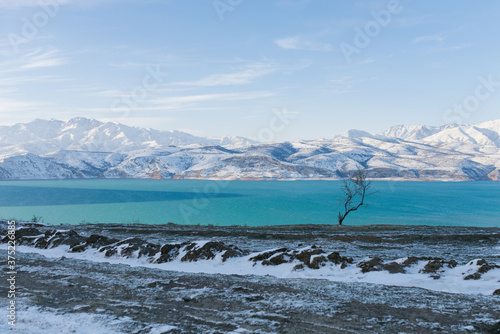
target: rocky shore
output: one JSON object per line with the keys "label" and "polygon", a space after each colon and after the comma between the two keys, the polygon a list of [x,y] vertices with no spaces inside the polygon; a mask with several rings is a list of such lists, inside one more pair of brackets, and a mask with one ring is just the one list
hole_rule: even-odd
{"label": "rocky shore", "polygon": [[[383,332],[428,333],[497,333],[500,327],[500,265],[500,229],[382,226],[346,227],[322,226],[228,227],[164,225],[103,225],[49,226],[33,223],[19,223],[16,235],[20,268],[18,282],[25,309],[24,326],[35,326],[29,312],[43,312],[91,317],[103,313],[115,320],[102,320],[102,326],[118,323],[110,332],[147,333],[301,333],[308,330],[321,333]],[[7,236],[6,221],[0,225],[0,235]],[[53,330],[65,325],[53,320]],[[3,252],[8,238],[2,236]]]}

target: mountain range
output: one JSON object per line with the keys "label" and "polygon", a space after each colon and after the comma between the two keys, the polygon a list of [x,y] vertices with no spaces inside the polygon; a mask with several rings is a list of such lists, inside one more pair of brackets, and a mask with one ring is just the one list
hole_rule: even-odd
{"label": "mountain range", "polygon": [[498,180],[500,165],[500,119],[471,125],[451,124],[437,127],[424,125],[394,126],[382,133],[373,135],[362,130],[350,130],[330,139],[304,140],[276,143],[259,143],[243,137],[199,137],[178,131],[162,131],[132,127],[126,125],[83,118],[76,118],[66,121],[37,119],[29,123],[21,123],[10,126],[0,126],[0,180],[88,178],[155,178],[198,179],[341,179],[357,168],[366,169],[370,178],[378,179],[437,180]]}

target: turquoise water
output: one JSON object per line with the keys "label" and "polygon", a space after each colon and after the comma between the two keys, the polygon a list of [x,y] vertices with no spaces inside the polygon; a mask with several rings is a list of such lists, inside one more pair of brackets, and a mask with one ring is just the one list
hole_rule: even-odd
{"label": "turquoise water", "polygon": [[[16,181],[0,181],[0,217],[30,220],[34,215],[42,218],[45,223],[54,224],[103,223],[129,223],[160,224],[170,222],[181,224],[246,225],[250,226],[292,224],[335,224],[341,196],[340,181],[208,181],[186,180],[98,180]],[[349,225],[388,224],[419,225],[500,227],[500,182],[394,182],[373,182],[373,189],[379,191],[366,199],[368,205],[349,215],[344,224]]]}

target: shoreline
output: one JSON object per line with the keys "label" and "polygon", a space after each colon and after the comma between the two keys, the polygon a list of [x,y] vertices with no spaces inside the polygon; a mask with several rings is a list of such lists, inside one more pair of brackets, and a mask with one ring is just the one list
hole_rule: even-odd
{"label": "shoreline", "polygon": [[[77,180],[153,180],[157,181],[162,180],[176,180],[180,181],[184,180],[195,181],[223,181],[227,182],[234,181],[264,182],[281,181],[343,181],[345,178],[262,178],[258,177],[252,178],[191,178],[188,177],[184,178],[137,178],[122,178],[124,177],[116,178],[98,178],[56,178],[22,179],[0,179],[0,182],[29,181],[42,181]],[[500,179],[452,179],[454,178],[446,179],[416,178],[406,178],[391,177],[387,178],[367,178],[367,181],[386,182],[434,182],[438,183],[459,182],[498,182]]]}
{"label": "shoreline", "polygon": [[157,224],[149,224],[137,222],[123,223],[96,222],[92,223],[66,224],[53,224],[42,222],[36,222],[21,220],[14,218],[10,219],[0,218],[0,222],[4,223],[13,220],[24,225],[31,225],[34,227],[71,227],[75,228],[82,227],[111,227],[115,226],[138,227],[145,227],[155,229],[161,228],[174,229],[198,229],[202,230],[219,229],[231,229],[235,230],[239,229],[252,230],[288,230],[292,231],[297,230],[305,231],[314,230],[340,231],[345,232],[361,230],[371,231],[375,232],[384,230],[391,231],[414,230],[441,230],[445,229],[458,230],[466,229],[491,231],[500,233],[500,227],[465,226],[461,225],[450,226],[446,225],[413,225],[391,224],[376,224],[356,225],[342,224],[344,225],[332,224],[296,224],[274,225],[251,226],[245,225],[220,225],[208,224],[204,225],[198,224],[178,224],[170,222]]}
{"label": "shoreline", "polygon": [[[495,277],[500,281],[500,267],[495,264],[500,256],[500,228],[462,228],[411,226],[367,226],[348,228],[309,225],[265,227],[210,227],[173,225],[133,225],[101,224],[53,226],[27,222],[16,222],[16,245],[25,251],[74,258],[84,258],[100,262],[116,259],[125,263],[150,266],[156,264],[163,267],[181,271],[235,274],[263,274],[295,276],[297,268],[306,269],[311,278],[322,277],[357,277],[360,272],[378,272],[408,274],[421,285],[427,286],[428,275],[435,280],[443,276],[445,280],[457,280],[458,286],[468,286],[469,274],[475,280],[482,279],[485,272],[488,282]],[[8,222],[0,221],[0,234],[5,235],[0,241],[4,244],[10,240],[7,236]],[[383,282],[378,279],[372,278],[367,281]],[[497,289],[500,294],[500,283],[490,287],[498,285]],[[197,263],[193,268],[191,262]]]}
{"label": "shoreline", "polygon": [[[75,323],[106,314],[102,332],[117,332],[117,328],[108,329],[112,317],[114,326],[125,326],[123,332],[147,332],[155,326],[170,328],[172,333],[229,332],[242,328],[257,332],[300,333],[313,330],[317,332],[403,332],[427,333],[439,330],[446,333],[493,332],[500,327],[500,264],[500,228],[370,225],[360,226],[302,225],[261,226],[257,227],[228,226],[117,224],[50,225],[19,221],[16,236],[18,242],[16,258],[19,265],[16,283],[19,288],[19,328],[38,327],[35,314],[43,314],[52,320],[44,323],[58,333],[66,318]],[[1,235],[6,236],[5,221],[0,220]],[[0,246],[0,252],[8,253],[4,237]],[[252,320],[242,323],[241,318]]]}

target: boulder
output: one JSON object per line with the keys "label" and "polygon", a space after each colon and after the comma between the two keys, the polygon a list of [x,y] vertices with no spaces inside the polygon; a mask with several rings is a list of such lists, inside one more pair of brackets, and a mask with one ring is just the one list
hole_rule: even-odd
{"label": "boulder", "polygon": [[357,267],[361,268],[362,273],[365,273],[373,271],[379,271],[383,270],[383,264],[382,260],[378,257],[375,257],[368,260],[366,260],[362,261],[357,264]]}
{"label": "boulder", "polygon": [[353,262],[353,258],[349,258],[344,256],[340,256],[339,252],[333,252],[327,256],[328,260],[329,260],[335,264],[338,265],[340,264],[341,265],[341,269],[344,269],[348,264],[352,264]]}
{"label": "boulder", "polygon": [[[61,245],[71,245],[78,244],[85,240],[85,238],[81,236],[76,232],[72,230],[50,230],[43,232],[35,228],[22,228],[16,231],[16,240],[19,245],[24,245],[31,246],[36,248],[45,249],[57,247]],[[3,242],[7,242],[7,240],[2,240]]]}
{"label": "boulder", "polygon": [[222,258],[223,262],[232,257],[240,257],[248,254],[248,252],[240,249],[238,247],[231,245],[226,245],[222,242],[215,241],[211,241],[206,243],[201,247],[196,247],[199,245],[196,243],[192,243],[188,245],[184,248],[185,252],[187,250],[186,254],[181,258],[181,261],[188,262],[196,261],[201,260],[210,260],[215,258],[218,254],[222,253]]}
{"label": "boulder", "polygon": [[500,266],[499,266],[495,264],[491,264],[487,263],[484,259],[478,259],[480,260],[475,260],[468,263],[469,266],[479,266],[479,267],[476,272],[468,275],[464,277],[464,280],[476,280],[480,279],[482,274],[486,273],[491,270],[494,269],[500,268]]}
{"label": "boulder", "polygon": [[457,262],[454,260],[446,261],[440,258],[434,258],[433,260],[429,261],[428,262],[425,266],[420,272],[423,273],[435,274],[439,272],[437,271],[443,271],[441,270],[445,265],[449,268],[453,268],[457,266]]}
{"label": "boulder", "polygon": [[85,240],[85,242],[76,243],[72,245],[71,246],[69,251],[72,252],[82,252],[86,250],[90,247],[91,248],[98,248],[110,245],[118,242],[119,240],[118,239],[114,239],[99,235],[93,234]]}
{"label": "boulder", "polygon": [[481,274],[477,272],[476,273],[468,275],[465,278],[464,276],[464,280],[477,280],[481,278]]}
{"label": "boulder", "polygon": [[179,254],[179,250],[183,247],[189,244],[189,242],[184,242],[186,243],[178,244],[166,244],[160,247],[160,256],[157,258],[152,260],[153,263],[163,263],[173,261]]}
{"label": "boulder", "polygon": [[268,259],[274,255],[278,253],[288,252],[287,251],[289,250],[286,248],[282,248],[278,249],[261,253],[249,259],[251,261],[258,262],[263,261]]}
{"label": "boulder", "polygon": [[383,265],[383,269],[388,271],[388,272],[392,274],[399,273],[406,273],[406,271],[403,266],[403,265],[396,262],[391,262],[387,264],[385,264]]}
{"label": "boulder", "polygon": [[300,250],[290,250],[286,248],[282,248],[262,253],[248,259],[256,263],[259,262],[263,265],[278,265],[286,263],[291,263],[295,261],[301,262],[294,267],[294,270],[300,270],[305,268],[316,269],[323,267],[328,263],[332,263],[336,265],[340,265],[343,270],[348,264],[353,263],[353,259],[342,256],[337,252],[334,252],[328,255],[324,250],[313,245],[308,248]]}
{"label": "boulder", "polygon": [[[322,256],[321,255],[319,260],[317,255],[324,254],[326,253],[321,249],[319,248],[315,248],[314,246],[309,249],[303,250],[297,253],[292,255],[293,258],[298,260],[308,267],[312,269],[319,269],[320,263],[323,263],[328,261],[326,257]],[[312,263],[311,258],[313,258],[314,264]]]}
{"label": "boulder", "polygon": [[160,246],[153,244],[148,243],[141,239],[137,238],[129,238],[100,248],[99,249],[100,252],[104,252],[106,257],[110,257],[116,255],[128,258],[133,257],[139,258],[143,256],[152,256],[156,254],[160,251]]}
{"label": "boulder", "polygon": [[309,267],[312,269],[318,269],[321,267],[325,266],[328,261],[328,260],[325,256],[319,255],[318,256],[314,256],[310,262]]}

